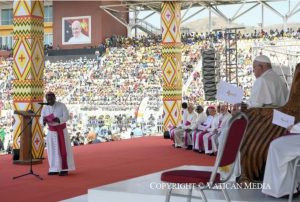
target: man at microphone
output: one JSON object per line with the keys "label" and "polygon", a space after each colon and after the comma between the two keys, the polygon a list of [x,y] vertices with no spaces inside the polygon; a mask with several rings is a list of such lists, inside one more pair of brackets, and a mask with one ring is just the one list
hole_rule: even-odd
{"label": "man at microphone", "polygon": [[47,103],[39,103],[45,105],[41,112],[41,119],[45,127],[46,123],[48,126],[48,131],[46,140],[48,157],[49,166],[49,170],[48,175],[55,175],[64,176],[68,175],[68,171],[75,170],[75,166],[73,156],[70,139],[68,133],[66,126],[66,123],[69,119],[69,113],[67,108],[65,104],[56,101],[55,93],[51,92],[47,92],[46,97]]}

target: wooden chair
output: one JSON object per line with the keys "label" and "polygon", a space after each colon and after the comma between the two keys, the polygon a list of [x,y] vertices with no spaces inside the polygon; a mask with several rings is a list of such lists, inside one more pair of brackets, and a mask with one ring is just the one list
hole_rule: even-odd
{"label": "wooden chair", "polygon": [[[273,112],[273,108],[253,108],[246,111],[245,112],[249,119],[249,126],[243,142],[241,148],[241,175],[240,182],[250,182],[261,181],[263,178],[264,168],[266,161],[268,149],[271,142],[274,139],[281,136],[286,133],[286,129],[272,124]],[[295,121],[298,122],[300,121],[300,62],[296,67],[288,101],[284,106],[277,108],[277,110],[295,117]]]}

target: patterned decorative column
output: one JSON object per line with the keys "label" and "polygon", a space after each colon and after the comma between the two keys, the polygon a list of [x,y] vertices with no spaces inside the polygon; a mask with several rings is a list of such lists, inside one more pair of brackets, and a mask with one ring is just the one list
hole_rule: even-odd
{"label": "patterned decorative column", "polygon": [[[44,5],[43,1],[33,1],[15,0],[13,4],[13,41],[14,39],[13,54],[14,61],[13,64],[13,74],[14,78],[13,83],[13,109],[25,111],[32,110],[36,112],[40,107],[38,103],[43,101],[43,93],[44,51],[43,41],[44,39]],[[32,130],[32,150],[33,158],[40,158],[43,156],[44,144],[42,128],[38,121],[38,117],[33,119]],[[20,139],[19,135],[21,131],[21,121],[18,115],[14,115],[13,132],[13,148],[17,150],[20,146],[19,143]]]}
{"label": "patterned decorative column", "polygon": [[181,121],[182,117],[181,113],[182,95],[182,87],[181,52],[181,36],[180,31],[181,11],[181,7],[180,3],[176,2],[163,2],[162,5],[161,17],[162,31],[162,54],[163,62],[162,66],[163,78],[163,115],[164,123],[163,121],[164,132],[175,126]]}

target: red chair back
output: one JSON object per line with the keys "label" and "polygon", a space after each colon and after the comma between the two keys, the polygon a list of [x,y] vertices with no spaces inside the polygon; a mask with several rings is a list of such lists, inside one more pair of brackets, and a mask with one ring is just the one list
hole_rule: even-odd
{"label": "red chair back", "polygon": [[235,161],[242,142],[242,140],[246,131],[248,123],[248,119],[246,115],[243,113],[238,113],[229,121],[227,133],[224,138],[224,145],[222,153],[222,155],[219,166],[221,167],[224,166],[231,164]]}

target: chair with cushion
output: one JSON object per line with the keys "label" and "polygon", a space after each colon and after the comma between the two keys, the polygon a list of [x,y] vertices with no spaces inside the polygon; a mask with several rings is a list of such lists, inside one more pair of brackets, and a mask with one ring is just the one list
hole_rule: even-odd
{"label": "chair with cushion", "polygon": [[[242,140],[248,125],[248,118],[244,113],[240,112],[233,116],[230,120],[227,126],[224,130],[224,137],[223,141],[220,145],[219,150],[214,167],[213,167],[212,171],[190,170],[174,170],[163,172],[160,179],[164,182],[181,185],[179,184],[189,185],[189,191],[188,195],[178,194],[173,194],[177,196],[187,197],[187,201],[190,202],[192,197],[192,192],[194,188],[200,191],[201,197],[203,201],[207,201],[204,190],[209,189],[215,190],[213,186],[219,183],[223,183],[229,180],[233,172],[234,164],[235,163]],[[229,172],[225,179],[222,179],[219,172],[219,168],[223,168],[231,164]],[[172,187],[174,186],[167,186],[170,188],[167,193],[166,198],[166,202],[169,201],[172,194]],[[227,201],[230,201],[230,198],[226,190],[219,186],[221,189]]]}

